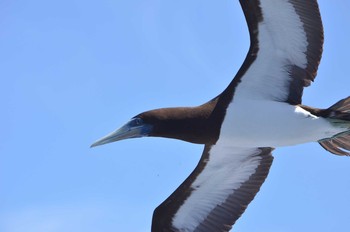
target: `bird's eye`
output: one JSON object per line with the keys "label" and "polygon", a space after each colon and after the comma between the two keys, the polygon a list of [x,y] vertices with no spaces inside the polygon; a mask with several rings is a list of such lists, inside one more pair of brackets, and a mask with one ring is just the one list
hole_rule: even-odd
{"label": "bird's eye", "polygon": [[143,123],[142,119],[138,118],[135,118],[132,122],[133,126],[138,126],[142,124]]}

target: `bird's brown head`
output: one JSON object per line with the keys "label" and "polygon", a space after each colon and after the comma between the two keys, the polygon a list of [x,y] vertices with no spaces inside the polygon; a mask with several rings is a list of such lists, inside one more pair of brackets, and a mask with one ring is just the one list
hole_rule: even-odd
{"label": "bird's brown head", "polygon": [[203,105],[198,107],[189,107],[167,108],[158,109],[144,112],[132,118],[132,119],[119,129],[102,138],[90,146],[92,147],[130,138],[147,137],[147,136],[154,137],[161,137],[178,139],[193,143],[204,144],[212,142],[218,132],[218,128],[212,124],[216,120],[212,120],[212,111],[213,107]]}

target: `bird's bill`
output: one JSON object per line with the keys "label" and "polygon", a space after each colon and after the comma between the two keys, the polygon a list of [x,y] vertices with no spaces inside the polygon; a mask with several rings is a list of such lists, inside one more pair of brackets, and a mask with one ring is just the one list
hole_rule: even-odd
{"label": "bird's bill", "polygon": [[148,124],[144,124],[141,119],[137,118],[135,118],[131,120],[126,124],[117,130],[103,137],[92,144],[91,147],[99,146],[105,144],[121,140],[132,138],[136,138],[141,137],[148,136],[152,129],[152,126]]}

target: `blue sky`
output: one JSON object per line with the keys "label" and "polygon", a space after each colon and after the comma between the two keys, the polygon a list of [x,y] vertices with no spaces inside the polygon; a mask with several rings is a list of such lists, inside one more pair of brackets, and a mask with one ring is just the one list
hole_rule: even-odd
{"label": "blue sky", "polygon": [[[145,110],[171,106],[194,106],[205,102],[220,93],[230,81],[243,61],[249,45],[248,33],[238,1],[162,0],[117,0],[85,1],[77,0],[45,1],[1,0],[0,5],[0,98],[2,109],[0,116],[0,232],[60,232],[64,231],[105,232],[120,231],[141,232],[150,231],[152,212],[185,178],[195,166],[202,151],[201,146],[174,140],[151,138],[128,140],[92,149],[88,148],[92,142],[123,124],[133,116]],[[348,231],[350,227],[348,216],[350,205],[350,158],[333,156],[315,143],[278,149],[274,152],[275,160],[269,176],[258,195],[243,216],[237,223],[234,231],[247,232],[256,231],[265,232]],[[325,43],[323,57],[316,82],[304,92],[304,104],[320,107],[327,107],[350,94],[349,70],[350,2],[319,0],[325,28]]]}

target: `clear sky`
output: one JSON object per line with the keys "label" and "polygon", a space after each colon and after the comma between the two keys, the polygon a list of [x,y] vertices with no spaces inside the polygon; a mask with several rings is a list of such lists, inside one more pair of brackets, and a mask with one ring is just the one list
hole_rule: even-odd
{"label": "clear sky", "polygon": [[[206,102],[221,92],[232,79],[242,62],[248,49],[249,39],[243,15],[237,0],[210,1],[206,0],[105,0],[95,1],[69,0],[1,0],[0,5],[0,101],[1,105],[0,126],[0,232],[116,232],[149,232],[153,210],[180,184],[196,165],[202,151],[202,146],[169,139],[149,138],[129,140],[89,149],[91,143],[123,124],[136,114],[149,109],[173,106],[193,106]],[[268,179],[233,231],[244,232],[309,232],[350,231],[350,158],[333,156],[314,143],[278,149],[274,152],[275,160]],[[350,94],[349,58],[350,50],[350,2],[338,0],[319,0],[325,31],[325,43],[323,57],[316,82],[304,92],[304,104],[320,107],[327,107]]]}

